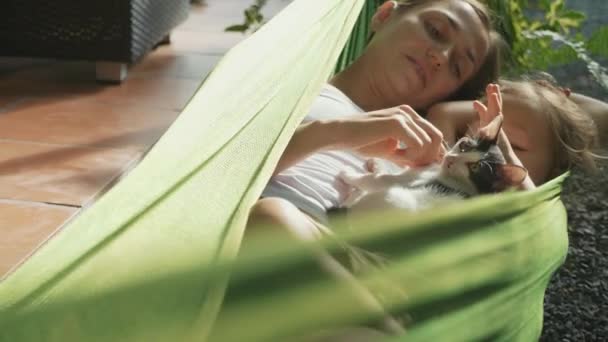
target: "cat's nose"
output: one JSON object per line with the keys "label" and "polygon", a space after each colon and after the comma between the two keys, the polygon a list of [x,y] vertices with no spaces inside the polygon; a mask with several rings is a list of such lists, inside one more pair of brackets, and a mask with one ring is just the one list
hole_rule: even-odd
{"label": "cat's nose", "polygon": [[444,162],[447,168],[449,168],[453,166],[455,162],[455,158],[453,156],[447,155],[444,158]]}

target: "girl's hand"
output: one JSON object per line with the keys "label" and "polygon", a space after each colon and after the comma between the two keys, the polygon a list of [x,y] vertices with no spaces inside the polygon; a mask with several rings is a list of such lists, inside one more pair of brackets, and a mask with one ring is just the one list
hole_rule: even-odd
{"label": "girl's hand", "polygon": [[488,103],[487,108],[481,101],[474,101],[474,107],[477,112],[479,116],[479,126],[483,127],[490,123],[494,118],[502,113],[502,96],[500,90],[499,85],[491,83],[486,88],[486,95]]}
{"label": "girl's hand", "polygon": [[[479,116],[479,127],[485,127],[496,117],[502,114],[502,98],[498,84],[489,84],[486,89],[486,94],[488,105],[487,107],[479,101],[474,101],[474,107]],[[517,158],[512,148],[507,136],[501,127],[499,134],[497,144],[507,159],[508,158],[514,156]],[[518,166],[523,166],[520,161]]]}
{"label": "girl's hand", "polygon": [[[364,118],[349,119],[349,124],[344,126],[346,130],[343,139],[346,148],[350,148],[367,157],[377,157],[389,160],[399,165],[406,166],[422,166],[440,160],[445,152],[442,142],[444,136],[436,127],[416,113],[410,106],[405,105],[368,113]],[[408,147],[400,148],[400,142],[404,143]]]}
{"label": "girl's hand", "polygon": [[[479,101],[474,101],[474,107],[479,116],[479,127],[486,127],[494,118],[502,114],[502,98],[498,84],[489,84],[486,89],[486,95],[488,103],[487,107]],[[514,151],[504,130],[501,127],[498,137],[497,144],[503,153],[507,163],[523,167],[525,167]],[[533,189],[536,187],[528,174],[520,187],[522,189]]]}

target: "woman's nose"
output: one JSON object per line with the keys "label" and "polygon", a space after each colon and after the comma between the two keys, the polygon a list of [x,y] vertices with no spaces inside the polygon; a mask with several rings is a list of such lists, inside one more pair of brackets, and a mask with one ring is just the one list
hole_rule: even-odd
{"label": "woman's nose", "polygon": [[435,69],[439,69],[443,65],[447,64],[449,57],[449,52],[450,48],[448,47],[442,47],[440,48],[433,48],[429,49],[428,54],[429,60],[430,58],[431,67]]}

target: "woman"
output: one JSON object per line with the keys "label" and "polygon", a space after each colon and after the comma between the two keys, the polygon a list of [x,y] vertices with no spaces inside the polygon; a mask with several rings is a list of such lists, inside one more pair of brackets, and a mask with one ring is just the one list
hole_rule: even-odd
{"label": "woman", "polygon": [[[322,90],[305,121],[296,131],[275,169],[274,176],[263,194],[263,198],[255,204],[250,213],[248,227],[271,224],[283,227],[302,238],[309,238],[319,233],[317,222],[326,220],[326,210],[339,202],[344,190],[336,186],[335,177],[345,166],[362,171],[367,156],[380,157],[402,165],[423,165],[437,160],[442,154],[442,133],[414,111],[425,109],[434,103],[447,99],[473,99],[498,75],[499,37],[491,27],[487,8],[475,0],[439,0],[433,1],[415,0],[404,2],[388,1],[379,7],[371,22],[373,37],[363,54],[349,67],[333,77]],[[400,141],[407,145],[406,149],[399,148]]]}

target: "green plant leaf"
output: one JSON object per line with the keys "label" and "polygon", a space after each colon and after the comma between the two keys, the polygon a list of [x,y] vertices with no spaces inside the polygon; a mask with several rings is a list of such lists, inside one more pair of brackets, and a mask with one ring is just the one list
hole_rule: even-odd
{"label": "green plant leaf", "polygon": [[583,13],[575,11],[567,10],[569,11],[564,11],[557,20],[559,23],[561,27],[565,29],[570,27],[575,28],[579,27],[586,16]]}
{"label": "green plant leaf", "polygon": [[582,12],[571,10],[564,10],[560,15],[560,17],[565,18],[567,18],[576,21],[580,24],[586,17],[586,15]]}
{"label": "green plant leaf", "polygon": [[[523,33],[527,39],[534,40],[542,40],[549,38],[554,42],[563,44],[573,50],[576,54],[578,59],[579,59],[586,63],[588,70],[598,84],[600,84],[603,88],[608,90],[608,70],[590,57],[588,51],[586,50],[584,41],[575,41],[558,33],[551,31],[528,31]],[[532,57],[537,57],[535,53]],[[526,51],[527,54],[530,51]]]}
{"label": "green plant leaf", "polygon": [[226,28],[225,27],[225,31],[230,32],[246,32],[249,28],[250,26],[246,24],[240,24],[236,25],[233,25]]}
{"label": "green plant leaf", "polygon": [[558,12],[562,11],[564,7],[564,0],[556,0],[552,2],[549,9],[549,14],[553,16],[556,16]]}
{"label": "green plant leaf", "polygon": [[603,57],[608,58],[608,26],[604,26],[599,29],[592,34],[588,41],[586,45],[587,49],[592,53]]}
{"label": "green plant leaf", "polygon": [[539,6],[540,4],[540,8],[545,9],[549,8],[551,4],[551,0],[541,0]]}

